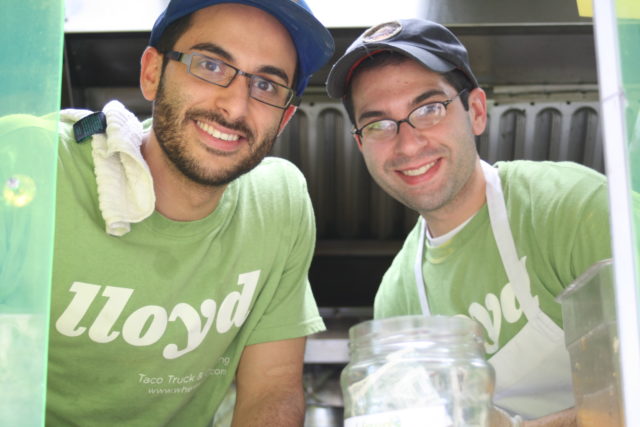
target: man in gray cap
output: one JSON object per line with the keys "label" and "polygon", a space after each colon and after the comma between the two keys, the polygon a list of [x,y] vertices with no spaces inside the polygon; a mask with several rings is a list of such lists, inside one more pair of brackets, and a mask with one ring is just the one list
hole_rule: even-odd
{"label": "man in gray cap", "polygon": [[[141,122],[118,101],[110,101],[101,112],[66,110],[61,113],[48,372],[46,425],[57,426],[210,426],[221,402],[235,382],[236,395],[233,426],[301,426],[305,415],[302,379],[305,336],[325,329],[312,294],[307,275],[315,244],[315,221],[304,177],[289,161],[265,157],[296,108],[310,77],[333,55],[333,39],[325,27],[315,18],[303,0],[172,0],[153,26],[149,45],[142,55],[140,79],[142,94],[153,104],[152,119]],[[18,132],[22,128],[50,129],[43,119],[25,116],[0,118],[0,128]],[[11,289],[0,289],[0,305]]]}
{"label": "man in gray cap", "polygon": [[565,346],[560,307],[554,298],[593,263],[611,257],[606,177],[579,164],[523,161],[500,162],[492,167],[479,158],[474,139],[484,131],[487,120],[486,97],[470,67],[466,49],[446,27],[420,18],[383,23],[365,31],[333,66],[326,85],[330,96],[342,99],[354,126],[353,135],[372,177],[386,192],[421,215],[384,277],[374,301],[375,318],[414,314],[464,315],[477,320],[485,329],[485,352],[496,372],[495,408],[491,426],[528,424],[527,419],[537,419],[535,425],[562,426],[575,425],[569,358]]}

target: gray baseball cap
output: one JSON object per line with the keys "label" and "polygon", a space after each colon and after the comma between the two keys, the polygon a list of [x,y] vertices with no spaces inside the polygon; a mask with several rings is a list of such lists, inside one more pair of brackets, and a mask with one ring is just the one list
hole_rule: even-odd
{"label": "gray baseball cap", "polygon": [[334,98],[341,98],[345,95],[355,69],[361,64],[363,60],[382,51],[396,51],[417,61],[435,72],[444,73],[457,69],[461,70],[475,87],[479,86],[477,81],[470,67],[467,50],[453,33],[445,27],[437,23],[422,19],[404,19],[380,24],[368,29],[351,44],[344,54],[333,66],[328,76],[326,84],[328,95]]}

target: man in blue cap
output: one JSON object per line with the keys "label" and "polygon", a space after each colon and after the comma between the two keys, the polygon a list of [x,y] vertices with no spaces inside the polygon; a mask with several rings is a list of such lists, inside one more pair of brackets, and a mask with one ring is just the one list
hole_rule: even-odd
{"label": "man in blue cap", "polygon": [[575,425],[570,363],[562,328],[561,309],[555,298],[593,263],[611,257],[607,181],[605,176],[584,166],[568,162],[501,161],[492,167],[480,159],[476,147],[476,136],[483,134],[487,120],[487,99],[471,69],[465,47],[446,27],[424,19],[409,19],[379,24],[365,31],[333,66],[327,81],[329,96],[342,99],[354,126],[353,135],[371,175],[386,192],[421,215],[385,275],[374,300],[374,318],[416,314],[465,315],[478,321],[485,330],[485,354],[496,371],[495,406],[491,427],[526,425],[563,426]]}
{"label": "man in blue cap", "polygon": [[[315,241],[315,222],[303,175],[287,160],[265,157],[297,106],[310,77],[333,55],[333,39],[302,0],[172,0],[155,24],[141,62],[140,85],[144,97],[153,103],[153,119],[141,122],[115,100],[108,103],[100,113],[68,109],[61,113],[60,143],[47,399],[47,424],[93,426],[209,426],[224,396],[235,382],[237,394],[232,424],[240,426],[301,426],[304,416],[302,377],[305,336],[325,329],[307,279]],[[38,126],[37,119],[25,125]]]}

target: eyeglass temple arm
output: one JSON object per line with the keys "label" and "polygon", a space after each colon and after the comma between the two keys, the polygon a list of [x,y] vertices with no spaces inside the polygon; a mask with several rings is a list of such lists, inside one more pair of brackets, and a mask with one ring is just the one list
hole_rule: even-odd
{"label": "eyeglass temple arm", "polygon": [[169,51],[164,53],[164,54],[167,58],[181,62],[186,63],[184,59],[188,57],[188,54],[180,53],[182,52],[173,51]]}

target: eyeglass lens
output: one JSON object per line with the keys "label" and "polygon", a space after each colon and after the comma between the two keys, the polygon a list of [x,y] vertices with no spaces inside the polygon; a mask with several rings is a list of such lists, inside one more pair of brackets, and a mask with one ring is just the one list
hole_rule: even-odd
{"label": "eyeglass lens", "polygon": [[220,86],[227,87],[238,73],[245,76],[250,79],[250,96],[253,98],[270,105],[283,108],[288,105],[293,95],[291,89],[287,87],[271,81],[262,77],[241,71],[222,61],[199,54],[190,54],[190,64],[188,64],[188,71],[195,76],[206,81]]}
{"label": "eyeglass lens", "polygon": [[398,132],[399,126],[404,122],[419,130],[423,130],[435,125],[443,119],[446,114],[446,107],[441,103],[429,103],[421,106],[412,111],[406,119],[399,121],[390,120],[390,119],[373,122],[362,128],[361,134],[363,139],[378,141],[390,139],[394,137]]}

